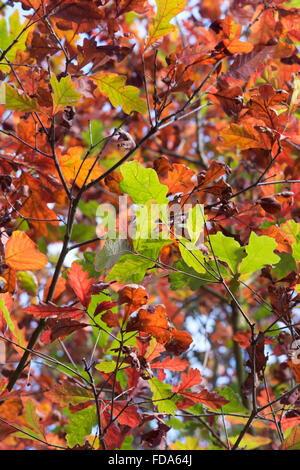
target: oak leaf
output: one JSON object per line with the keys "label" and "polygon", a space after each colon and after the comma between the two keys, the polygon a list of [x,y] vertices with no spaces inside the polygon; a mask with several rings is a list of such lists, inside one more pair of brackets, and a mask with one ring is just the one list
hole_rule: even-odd
{"label": "oak leaf", "polygon": [[92,181],[98,178],[103,173],[95,159],[93,157],[82,159],[83,148],[79,146],[75,146],[68,149],[67,153],[62,155],[58,153],[58,160],[64,177],[69,184],[75,182],[77,186],[81,187],[85,184],[88,184]]}
{"label": "oak leaf", "polygon": [[91,290],[93,285],[95,284],[96,280],[92,278],[89,278],[88,272],[83,270],[82,266],[75,262],[73,262],[71,267],[68,271],[68,282],[71,287],[76,295],[78,299],[84,307],[88,307],[92,295]]}
{"label": "oak leaf", "polygon": [[99,72],[91,77],[97,84],[101,92],[107,97],[108,97],[111,103],[114,107],[121,106],[125,113],[129,114],[133,111],[137,111],[143,114],[147,112],[147,105],[145,101],[139,97],[139,91],[136,87],[129,85],[125,86],[126,77],[112,73]]}
{"label": "oak leaf", "polygon": [[25,308],[24,311],[27,313],[32,315],[36,317],[45,318],[51,317],[66,318],[71,318],[76,319],[82,316],[84,312],[78,308],[73,306],[58,306],[52,303],[42,303],[38,305],[33,305]]}
{"label": "oak leaf", "polygon": [[156,0],[157,10],[156,16],[152,22],[149,29],[147,41],[145,46],[145,50],[152,46],[160,39],[164,36],[176,30],[176,26],[170,23],[170,20],[180,13],[185,9],[186,4],[186,0]]}
{"label": "oak leaf", "polygon": [[64,338],[75,331],[77,331],[90,325],[89,324],[76,321],[71,318],[50,318],[46,320],[45,330],[41,336],[41,341],[47,344],[54,341],[59,338]]}

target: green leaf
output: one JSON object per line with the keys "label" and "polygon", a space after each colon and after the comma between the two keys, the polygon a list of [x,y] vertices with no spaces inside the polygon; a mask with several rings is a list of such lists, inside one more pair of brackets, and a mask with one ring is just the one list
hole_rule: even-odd
{"label": "green leaf", "polygon": [[82,265],[84,271],[88,271],[89,275],[89,277],[93,277],[97,279],[99,278],[99,273],[95,270],[94,265],[96,254],[96,253],[89,251],[87,251],[83,253],[83,259],[77,261],[81,265]]}
{"label": "green leaf", "polygon": [[24,271],[20,271],[16,274],[18,281],[19,281],[21,285],[21,289],[25,290],[28,294],[33,296],[36,295],[37,291],[37,285],[36,280],[31,273]]}
{"label": "green leaf", "polygon": [[19,92],[19,90],[7,84],[6,83],[5,92],[5,107],[10,110],[16,110],[26,112],[35,111],[38,109],[38,105],[35,99],[33,99],[25,95],[23,92]]}
{"label": "green leaf", "polygon": [[[95,226],[90,224],[89,225],[85,224],[75,224],[72,231],[71,241],[82,242],[92,238],[96,237],[96,235]],[[65,227],[62,227],[62,232],[65,233]]]}
{"label": "green leaf", "polygon": [[104,246],[101,251],[96,254],[95,263],[95,268],[97,271],[101,271],[106,268],[109,269],[113,266],[119,261],[120,257],[126,253],[131,250],[130,246],[127,240],[119,239],[115,240],[107,240]]}
{"label": "green leaf", "polygon": [[296,271],[297,267],[294,259],[292,255],[288,253],[279,253],[280,260],[277,264],[275,268],[271,269],[271,275],[277,277],[277,279],[281,279],[288,275],[291,271]]}
{"label": "green leaf", "polygon": [[[199,274],[192,268],[186,265],[182,259],[181,259],[175,263],[174,267],[179,270],[184,272],[183,273],[179,272],[174,272],[169,275],[169,280],[171,284],[171,289],[175,291],[183,287],[189,286],[192,290],[197,290],[201,286],[207,283],[192,276],[198,276]],[[201,278],[206,276],[201,274]],[[190,274],[191,276],[187,275]]]}
{"label": "green leaf", "polygon": [[78,444],[79,445],[84,446],[84,438],[91,433],[93,426],[97,425],[96,410],[95,406],[91,406],[80,411],[74,414],[70,414],[68,424],[66,428],[67,433],[66,436],[67,442],[69,447],[72,448]]}
{"label": "green leaf", "polygon": [[114,107],[121,106],[125,113],[129,114],[133,111],[137,111],[143,114],[147,112],[147,105],[145,101],[139,97],[139,89],[133,86],[125,86],[126,77],[112,73],[99,72],[91,77],[97,84],[101,92],[107,97],[108,97],[111,103]]}
{"label": "green leaf", "polygon": [[159,225],[160,221],[166,222],[168,216],[167,213],[167,204],[153,204],[153,201],[148,201],[144,204],[139,204],[136,210],[135,219],[135,226],[131,230],[131,237],[135,239],[157,239],[168,238],[168,232],[161,232],[159,229]]}
{"label": "green leaf", "polygon": [[61,365],[56,365],[57,370],[72,376],[73,377],[78,378],[78,373],[87,380],[89,380],[89,377],[87,373],[82,366],[81,366],[77,364],[76,367],[76,371],[72,372],[74,369],[74,365],[71,363],[66,362],[62,362],[61,358],[62,357],[58,356],[56,357],[61,363]]}
{"label": "green leaf", "polygon": [[[14,437],[25,439],[29,439],[36,440],[41,439],[40,434],[39,434],[35,432],[30,428],[26,426],[22,426],[21,429],[28,434],[24,434],[23,432],[19,431],[13,434]],[[44,436],[43,439],[44,441]]]}
{"label": "green leaf", "polygon": [[84,215],[92,220],[95,220],[96,214],[99,205],[100,204],[96,201],[91,200],[87,202],[86,203],[81,200],[78,205],[78,207],[80,210]]}
{"label": "green leaf", "polygon": [[[256,311],[254,314],[254,319],[257,320],[263,320],[267,318],[268,317],[273,315],[271,306],[270,305],[268,309],[265,305],[261,305]],[[272,332],[275,336],[276,336],[276,332]],[[280,329],[277,333],[279,334],[280,333]]]}
{"label": "green leaf", "polygon": [[115,264],[110,272],[106,277],[106,281],[117,280],[121,283],[124,283],[128,281],[131,281],[138,284],[143,281],[146,271],[150,268],[154,266],[155,262],[147,260],[136,255],[130,254],[128,255],[124,255],[119,259],[118,263]]}
{"label": "green leaf", "polygon": [[244,249],[240,246],[238,242],[231,237],[227,237],[222,234],[222,232],[218,232],[217,234],[209,236],[214,254],[222,261],[226,262],[233,273],[236,273],[238,264],[244,255]]}
{"label": "green leaf", "polygon": [[[103,137],[103,133],[106,129],[102,121],[98,120],[92,120],[90,124],[90,128],[83,132],[82,135],[87,146],[90,146],[92,140],[93,145],[96,145]],[[95,150],[95,151],[99,151],[99,150],[98,146]]]}
{"label": "green leaf", "polygon": [[177,408],[174,399],[169,397],[172,397],[172,388],[169,384],[161,382],[154,376],[149,382],[150,387],[153,393],[152,399],[158,409],[159,413],[166,413],[174,415]]}
{"label": "green leaf", "polygon": [[[103,372],[108,373],[115,371],[117,365],[116,361],[102,361],[94,367],[96,368],[96,369]],[[118,370],[123,369],[128,367],[128,364],[125,363],[118,366]]]}
{"label": "green leaf", "polygon": [[123,179],[120,183],[120,189],[131,196],[133,202],[137,204],[144,204],[148,201],[155,200],[157,204],[168,204],[168,200],[166,196],[168,192],[168,187],[160,183],[155,169],[145,168],[136,161],[131,161],[121,166],[121,172]]}
{"label": "green leaf", "polygon": [[203,233],[205,220],[204,214],[204,210],[203,205],[198,204],[193,207],[193,208],[189,210],[187,221],[187,227],[190,238],[193,243],[196,243],[199,239],[201,233]]}
{"label": "green leaf", "polygon": [[60,110],[65,108],[67,106],[74,106],[78,102],[82,95],[76,91],[73,84],[70,76],[62,77],[59,82],[55,75],[51,74],[50,82],[53,90],[53,112],[56,113]]}
{"label": "green leaf", "polygon": [[[26,49],[26,42],[30,29],[29,28],[22,34],[14,45],[10,47],[13,43],[25,26],[21,24],[18,10],[15,10],[9,17],[10,33],[8,32],[6,18],[3,17],[0,22],[0,46],[1,52],[6,50],[11,47],[5,56],[10,62],[14,62],[15,57],[18,50],[25,51]],[[4,66],[6,65],[1,65],[1,70],[10,71],[10,67]]]}
{"label": "green leaf", "polygon": [[296,243],[293,243],[292,246],[293,258],[294,256],[295,260],[300,261],[300,242]]}
{"label": "green leaf", "polygon": [[249,415],[249,411],[245,408],[241,401],[239,394],[234,391],[232,387],[224,386],[220,391],[220,395],[221,395],[227,399],[230,402],[225,405],[222,408],[225,414],[226,413],[237,413]]}
{"label": "green leaf", "polygon": [[[98,345],[100,348],[106,346],[109,338],[109,334],[105,332],[111,332],[112,328],[109,328],[106,323],[102,322],[100,314],[95,318],[95,322],[101,327],[99,328],[104,328],[105,331],[102,331],[98,340]],[[103,291],[102,293],[92,296],[90,303],[88,307],[88,312],[91,317],[93,317],[96,309],[99,304],[110,299]],[[99,329],[94,326],[94,322],[90,319],[91,325],[93,328],[95,339],[98,337]],[[113,313],[116,313],[117,309],[118,308],[114,307],[111,309]]]}
{"label": "green leaf", "polygon": [[30,400],[28,400],[26,404],[25,412],[25,416],[28,424],[34,429],[35,429],[42,439],[46,439],[43,433],[39,427],[39,417],[36,412],[34,403]]}
{"label": "green leaf", "polygon": [[[132,332],[123,333],[123,335],[119,330],[118,334],[116,336],[117,339],[115,339],[110,343],[109,348],[107,351],[107,354],[114,355],[116,354],[116,349],[118,349],[120,345],[120,341],[121,341],[128,346],[132,346],[136,348],[137,347],[136,336],[132,334]],[[122,373],[124,372],[123,370]]]}
{"label": "green leaf", "polygon": [[[175,263],[174,267],[179,270],[184,272],[183,273],[175,272],[169,275],[169,279],[171,283],[171,289],[176,290],[182,287],[186,287],[187,285],[193,290],[197,290],[201,286],[208,284],[216,279],[210,274],[207,271],[200,274],[191,267],[186,264],[181,258],[180,260]],[[229,273],[223,265],[219,264],[219,268],[222,275],[225,279],[230,277]],[[217,273],[217,267],[213,259],[206,263],[208,269],[213,268]],[[192,276],[197,276],[202,279],[197,279]],[[211,269],[212,273],[214,271]]]}
{"label": "green leaf", "polygon": [[133,442],[133,436],[126,436],[123,442],[120,450],[133,450],[132,444]]}
{"label": "green leaf", "polygon": [[142,238],[133,241],[135,251],[136,251],[149,258],[156,260],[162,248],[167,245],[173,243],[173,240],[169,239],[142,239]]}
{"label": "green leaf", "polygon": [[[163,246],[173,242],[171,239],[151,239],[147,240],[143,239],[133,240],[135,251],[138,251],[142,256],[138,256],[138,254],[127,254],[121,255],[121,251],[117,251],[120,247],[121,241],[123,247],[127,246],[127,249],[123,249],[123,251],[132,251],[127,241],[123,240],[118,240],[115,242],[108,240],[101,251],[96,258],[96,269],[99,270],[113,266],[110,272],[106,277],[106,281],[117,280],[122,283],[124,282],[131,281],[137,283],[142,282],[146,273],[147,269],[154,267],[156,261]],[[117,252],[115,256],[113,251],[116,247]],[[108,248],[104,251],[107,244]],[[111,252],[108,251],[112,248]]]}
{"label": "green leaf", "polygon": [[251,273],[258,270],[263,268],[264,266],[278,263],[280,259],[278,255],[274,254],[274,250],[277,244],[273,238],[266,236],[257,236],[255,232],[251,232],[249,243],[245,248],[248,255],[243,259],[239,269],[239,272],[242,274]]}
{"label": "green leaf", "polygon": [[286,8],[299,8],[299,0],[290,0],[292,1],[283,4],[282,6]]}
{"label": "green leaf", "polygon": [[26,347],[26,344],[19,328],[16,327],[12,319],[3,299],[0,299],[0,313],[2,313],[9,329],[13,335],[17,338],[18,342],[22,347]]}
{"label": "green leaf", "polygon": [[[201,447],[200,444],[198,437],[193,437],[189,436],[191,437],[185,437],[185,441],[179,440],[175,441],[173,444],[173,448],[177,451],[188,451],[205,450],[209,450],[205,447]],[[215,449],[219,450],[219,447]]]}
{"label": "green leaf", "polygon": [[188,266],[192,268],[198,273],[206,273],[206,270],[203,265],[204,263],[204,258],[203,253],[187,240],[182,237],[180,238],[179,249],[182,257],[184,261]]}

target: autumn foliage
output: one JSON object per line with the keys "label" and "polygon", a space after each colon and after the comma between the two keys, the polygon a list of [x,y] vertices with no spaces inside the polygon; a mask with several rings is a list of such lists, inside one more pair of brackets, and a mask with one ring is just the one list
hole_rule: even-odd
{"label": "autumn foliage", "polygon": [[[222,450],[247,449],[279,450],[300,449],[300,330],[299,326],[300,200],[300,108],[299,11],[296,0],[198,0],[116,0],[24,0],[17,2],[11,0],[0,4],[0,141],[0,224],[1,230],[0,321],[0,450],[50,449],[107,450],[125,449]],[[182,210],[180,218],[165,216],[175,210]],[[157,211],[149,224],[148,210]],[[184,235],[178,235],[177,227],[185,228]],[[126,236],[119,236],[126,225]]]}

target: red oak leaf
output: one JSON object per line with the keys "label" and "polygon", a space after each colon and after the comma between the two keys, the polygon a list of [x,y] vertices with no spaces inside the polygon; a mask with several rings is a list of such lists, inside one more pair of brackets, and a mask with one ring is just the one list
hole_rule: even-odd
{"label": "red oak leaf", "polygon": [[91,297],[91,289],[96,280],[92,278],[89,279],[88,272],[83,270],[82,266],[75,262],[74,262],[68,272],[68,280],[69,284],[73,290],[79,300],[83,306],[87,307],[89,305]]}

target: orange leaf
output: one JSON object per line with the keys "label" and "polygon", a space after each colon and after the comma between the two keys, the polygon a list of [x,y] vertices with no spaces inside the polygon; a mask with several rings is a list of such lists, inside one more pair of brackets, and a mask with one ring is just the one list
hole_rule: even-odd
{"label": "orange leaf", "polygon": [[227,146],[236,146],[242,150],[253,148],[265,148],[265,144],[262,138],[262,136],[248,126],[240,126],[236,124],[231,124],[229,128],[224,130],[221,134],[221,138],[223,139],[223,143]]}
{"label": "orange leaf", "polygon": [[188,389],[195,385],[199,385],[201,383],[202,379],[200,372],[198,369],[190,369],[187,373],[182,375],[182,379],[179,385],[175,387],[174,387],[173,391],[179,393],[181,393],[184,389]]}
{"label": "orange leaf", "polygon": [[142,286],[135,285],[131,284],[133,285],[127,285],[120,289],[118,293],[119,297],[119,304],[126,304],[134,306],[135,308],[136,309],[147,303],[148,297],[148,296],[144,287]]}
{"label": "orange leaf", "polygon": [[219,178],[226,173],[226,169],[224,164],[220,162],[213,161],[210,165],[205,175],[203,182],[201,182],[201,187],[206,186],[212,182]]}
{"label": "orange leaf", "polygon": [[300,383],[300,364],[296,364],[289,360],[288,359],[287,363],[293,372],[293,373],[295,377],[296,383]]}
{"label": "orange leaf", "polygon": [[5,281],[6,282],[4,288],[6,292],[13,293],[15,289],[16,281],[16,273],[15,269],[8,267],[4,272],[2,275],[2,277]]}
{"label": "orange leaf", "polygon": [[169,329],[169,324],[167,316],[165,309],[163,305],[159,305],[155,306],[147,306],[139,309],[136,316],[129,319],[127,326],[127,331],[133,331],[138,330],[150,334],[158,340],[161,344],[165,344],[171,341],[171,333]]}
{"label": "orange leaf", "polygon": [[161,362],[158,361],[156,362],[151,363],[151,368],[154,369],[165,369],[175,371],[184,371],[190,365],[188,361],[177,358],[179,357],[173,358],[167,357]]}
{"label": "orange leaf", "polygon": [[52,192],[40,186],[41,181],[26,174],[22,179],[21,184],[25,184],[29,186],[30,190],[30,196],[23,204],[19,212],[22,216],[38,220],[29,220],[30,225],[34,226],[36,236],[47,236],[48,232],[47,227],[47,223],[56,226],[59,224],[56,213],[48,207],[47,203],[51,203],[54,202]]}
{"label": "orange leaf", "polygon": [[224,40],[223,41],[224,45],[226,48],[230,53],[230,54],[247,53],[251,52],[253,48],[253,45],[247,42],[240,41],[239,39],[226,39]]}
{"label": "orange leaf", "polygon": [[156,306],[146,306],[139,309],[135,316],[130,318],[127,325],[127,331],[133,331],[137,330],[152,335],[160,343],[165,345],[166,350],[175,354],[180,354],[188,349],[193,340],[190,334],[186,332],[178,331],[170,327],[166,311],[164,305],[158,305]]}
{"label": "orange leaf", "polygon": [[81,187],[85,184],[87,184],[101,176],[103,172],[99,167],[98,163],[95,163],[95,158],[90,158],[82,159],[83,148],[79,146],[68,148],[68,152],[64,155],[58,155],[59,163],[63,174],[68,184],[76,180],[76,185]]}
{"label": "orange leaf", "polygon": [[187,167],[186,165],[182,164],[178,164],[174,163],[169,170],[166,175],[158,172],[159,176],[159,179],[161,183],[168,186],[169,192],[174,194],[176,193],[183,192],[185,193],[192,189],[195,185],[195,182],[192,181],[192,178],[195,174],[195,172]]}
{"label": "orange leaf", "polygon": [[40,269],[46,266],[47,262],[47,257],[36,249],[35,244],[26,234],[20,231],[15,231],[10,238],[6,244],[5,249],[5,262],[12,268],[19,270],[35,270]]}
{"label": "orange leaf", "polygon": [[136,285],[127,285],[118,291],[119,297],[119,304],[126,304],[123,322],[127,320],[130,314],[146,303],[148,299],[148,296],[144,287]]}
{"label": "orange leaf", "polygon": [[1,406],[1,417],[9,421],[14,421],[18,416],[22,414],[23,409],[23,405],[21,399],[19,398],[8,398]]}
{"label": "orange leaf", "polygon": [[238,342],[240,347],[242,348],[246,348],[249,347],[251,338],[251,332],[249,331],[243,332],[239,331],[241,332],[236,332],[233,337],[234,341]]}

